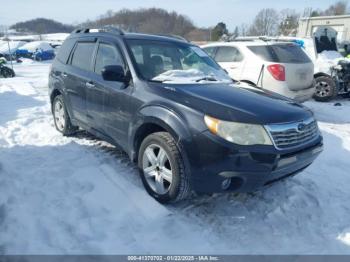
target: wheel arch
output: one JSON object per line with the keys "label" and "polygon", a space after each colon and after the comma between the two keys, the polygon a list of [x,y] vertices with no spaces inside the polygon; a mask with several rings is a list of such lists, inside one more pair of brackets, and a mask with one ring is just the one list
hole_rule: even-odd
{"label": "wheel arch", "polygon": [[57,88],[56,88],[51,92],[50,97],[50,103],[52,104],[56,96],[64,94],[63,93],[63,92]]}
{"label": "wheel arch", "polygon": [[55,86],[50,93],[50,97],[51,111],[52,109],[52,105],[56,96],[61,95],[63,96],[66,109],[69,116],[73,122],[75,121],[73,117],[73,115],[69,104],[68,103],[66,95],[64,91],[60,88]]}
{"label": "wheel arch", "polygon": [[314,74],[314,77],[315,79],[322,76],[323,77],[327,77],[332,78],[330,75],[322,72],[317,72],[319,73]]}
{"label": "wheel arch", "polygon": [[138,153],[141,144],[145,137],[153,133],[162,131],[170,133],[174,138],[179,147],[180,145],[180,141],[190,138],[190,132],[186,126],[184,119],[177,114],[173,111],[169,109],[162,106],[148,106],[141,109],[138,114],[137,120],[131,125],[130,132],[130,139],[129,143],[130,151],[130,156],[133,161],[137,161]]}

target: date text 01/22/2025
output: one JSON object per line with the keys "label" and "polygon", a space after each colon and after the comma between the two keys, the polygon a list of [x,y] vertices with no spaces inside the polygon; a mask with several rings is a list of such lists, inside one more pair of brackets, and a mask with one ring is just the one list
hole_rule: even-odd
{"label": "date text 01/22/2025", "polygon": [[127,257],[128,261],[218,261],[220,260],[219,257],[215,256],[199,255],[197,256],[129,256]]}

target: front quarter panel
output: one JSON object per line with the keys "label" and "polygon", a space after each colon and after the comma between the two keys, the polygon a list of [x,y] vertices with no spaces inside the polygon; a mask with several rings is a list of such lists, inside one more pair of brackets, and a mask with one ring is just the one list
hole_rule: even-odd
{"label": "front quarter panel", "polygon": [[[191,168],[199,159],[200,155],[198,152],[196,142],[196,137],[200,135],[203,131],[207,129],[204,123],[204,114],[182,105],[177,104],[172,106],[168,104],[168,105],[159,102],[147,105],[141,108],[138,112],[133,122],[131,123],[129,131],[129,147],[131,150],[130,155],[133,159],[137,154],[136,149],[137,150],[135,143],[138,139],[138,131],[144,124],[155,124],[161,127],[172,135],[175,139],[178,147],[181,152],[188,174],[192,173]],[[183,107],[181,112],[179,107]]]}

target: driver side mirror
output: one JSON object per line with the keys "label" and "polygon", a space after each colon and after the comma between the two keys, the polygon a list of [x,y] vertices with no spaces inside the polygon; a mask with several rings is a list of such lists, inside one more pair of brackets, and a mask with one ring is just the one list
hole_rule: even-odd
{"label": "driver side mirror", "polygon": [[130,77],[130,72],[125,72],[124,68],[122,66],[118,65],[107,65],[109,66],[105,66],[102,70],[102,76],[105,81],[113,81],[127,83],[130,81],[131,75]]}

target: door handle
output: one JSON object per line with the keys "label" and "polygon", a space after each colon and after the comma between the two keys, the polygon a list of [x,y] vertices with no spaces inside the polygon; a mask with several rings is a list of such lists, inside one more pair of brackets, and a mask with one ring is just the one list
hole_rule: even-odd
{"label": "door handle", "polygon": [[63,71],[62,75],[65,79],[68,75],[64,72]]}
{"label": "door handle", "polygon": [[90,82],[86,82],[86,87],[89,88],[95,88],[95,85],[94,84]]}

